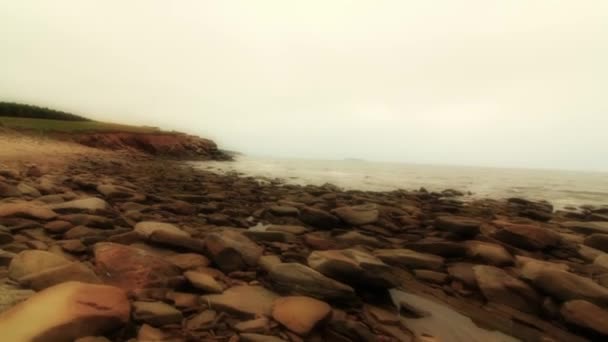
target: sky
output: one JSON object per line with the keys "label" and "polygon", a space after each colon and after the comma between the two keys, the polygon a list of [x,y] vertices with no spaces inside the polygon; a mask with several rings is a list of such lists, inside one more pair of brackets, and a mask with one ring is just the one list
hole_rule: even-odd
{"label": "sky", "polygon": [[80,0],[0,0],[0,100],[29,103],[85,115],[97,120],[157,126],[212,138],[223,148],[261,156],[327,159],[356,158],[380,161],[508,167],[608,170],[608,1],[509,0],[412,1],[354,0],[295,1],[277,0],[236,1]]}

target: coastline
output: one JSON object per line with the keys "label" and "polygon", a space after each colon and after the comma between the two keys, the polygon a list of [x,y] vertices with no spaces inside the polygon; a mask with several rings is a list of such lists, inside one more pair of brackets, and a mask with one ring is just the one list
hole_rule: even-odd
{"label": "coastline", "polygon": [[[14,155],[2,159],[0,213],[2,261],[3,282],[13,290],[53,291],[57,283],[73,280],[108,284],[128,292],[131,315],[111,330],[91,330],[90,335],[104,335],[115,341],[155,339],[177,341],[213,339],[223,341],[255,341],[261,335],[287,341],[415,340],[413,335],[389,298],[387,289],[400,288],[448,306],[469,317],[482,326],[524,340],[539,340],[544,336],[558,340],[581,341],[602,336],[603,330],[578,318],[586,313],[570,309],[572,300],[582,300],[602,315],[602,303],[608,303],[608,272],[605,253],[593,248],[592,234],[608,233],[608,221],[597,221],[608,214],[600,211],[556,212],[549,205],[516,198],[503,201],[488,199],[461,202],[457,196],[421,191],[343,191],[331,185],[301,186],[275,182],[260,184],[255,178],[197,170],[186,163],[142,154],[77,150],[45,160]],[[78,271],[65,272],[59,265],[21,266],[18,261],[28,254],[34,259],[54,254],[79,265]],[[277,297],[305,296],[304,304],[277,309]],[[7,312],[17,318],[37,303],[35,296]],[[5,313],[0,316],[0,336],[15,326]],[[402,303],[402,314],[417,315],[422,311]],[[145,307],[142,303],[166,303],[172,310]],[[45,324],[28,328],[41,336],[48,333]],[[73,313],[58,311],[56,316],[74,323]],[[564,288],[554,289],[562,276],[569,279]],[[19,266],[27,271],[27,277],[14,275]],[[138,262],[137,253],[146,253],[146,263]],[[141,223],[158,222],[170,225],[147,225]],[[298,329],[304,319],[308,330]],[[303,306],[311,309],[304,312],[297,311]],[[120,264],[131,265],[126,270]]]}

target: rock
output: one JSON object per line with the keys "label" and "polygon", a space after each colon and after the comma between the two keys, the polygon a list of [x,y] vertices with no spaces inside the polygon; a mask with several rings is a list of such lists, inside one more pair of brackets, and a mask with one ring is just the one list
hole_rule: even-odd
{"label": "rock", "polygon": [[372,254],[387,264],[394,266],[398,266],[414,269],[418,268],[435,270],[443,268],[444,260],[442,257],[431,254],[427,254],[414,251],[407,249],[381,249],[376,251]]}
{"label": "rock", "polygon": [[5,197],[17,197],[21,196],[21,193],[17,187],[13,185],[6,183],[0,181],[0,198]]}
{"label": "rock", "polygon": [[27,184],[23,183],[19,183],[17,186],[17,190],[24,196],[36,197],[40,197],[42,195],[39,190]]}
{"label": "rock", "polygon": [[214,263],[224,272],[229,272],[246,269],[248,267],[252,267],[256,265],[263,252],[263,248],[258,245],[242,234],[236,231],[230,230],[225,230],[221,232],[208,234],[205,240],[205,244],[210,255]]}
{"label": "rock", "polygon": [[435,221],[435,227],[440,230],[447,231],[463,237],[471,237],[476,235],[480,232],[481,221],[471,218],[459,216],[439,216]]}
{"label": "rock", "polygon": [[49,252],[36,250],[27,250],[20,253],[12,259],[9,268],[8,276],[12,279],[17,281],[32,274],[40,273],[46,270],[61,266],[67,265],[71,262],[63,257]]}
{"label": "rock", "polygon": [[332,308],[326,303],[313,298],[300,296],[295,296],[291,297],[285,297],[277,299],[274,303],[272,311],[272,317],[290,330],[300,335],[307,335],[322,321],[328,318],[332,312]]}
{"label": "rock", "polygon": [[16,255],[15,253],[10,252],[0,249],[0,266],[7,266],[9,265],[11,261]]}
{"label": "rock", "polygon": [[33,289],[39,291],[52,286],[68,281],[75,281],[83,283],[97,284],[101,283],[100,279],[97,276],[91,269],[81,262],[70,262],[68,264],[48,269],[35,273],[30,274],[19,279],[19,283],[25,286]]}
{"label": "rock", "polygon": [[337,208],[331,211],[341,219],[348,224],[357,226],[374,223],[378,220],[379,216],[379,210],[375,204],[366,204],[368,205],[349,206]]}
{"label": "rock", "polygon": [[141,222],[135,225],[134,231],[142,238],[154,242],[171,246],[184,248],[192,251],[201,253],[205,252],[205,245],[203,240],[192,238],[190,234],[171,224],[151,221],[147,221],[145,222]]}
{"label": "rock", "polygon": [[473,267],[478,286],[488,301],[508,306],[524,312],[535,313],[539,311],[541,299],[537,292],[525,283],[511,276],[501,269],[491,266],[478,265]]}
{"label": "rock", "polygon": [[26,202],[20,202],[18,203],[0,203],[0,217],[20,217],[43,220],[49,220],[55,218],[57,215],[53,210],[40,206]]}
{"label": "rock", "polygon": [[269,209],[272,214],[279,216],[297,216],[301,213],[300,212],[297,208],[289,206],[288,206],[274,205],[276,206],[271,206]]}
{"label": "rock", "polygon": [[207,328],[210,324],[214,322],[217,316],[216,312],[213,310],[206,310],[202,312],[187,320],[185,324],[186,329],[191,330],[199,330]]}
{"label": "rock", "polygon": [[437,255],[447,258],[458,257],[463,257],[467,255],[468,250],[466,246],[461,243],[439,240],[423,240],[418,242],[410,243],[405,244],[404,247],[415,251]]}
{"label": "rock", "polygon": [[350,247],[356,245],[362,245],[367,246],[378,247],[382,245],[382,244],[377,238],[363,234],[357,231],[350,231],[339,235],[334,238],[340,245],[346,247]]}
{"label": "rock", "polygon": [[318,251],[312,252],[308,258],[308,263],[310,267],[329,277],[348,284],[352,284],[364,287],[391,288],[399,286],[399,282],[396,278],[392,268],[373,255],[354,249]]}
{"label": "rock", "polygon": [[112,220],[105,217],[95,215],[85,214],[69,214],[65,215],[62,215],[57,219],[67,221],[75,225],[81,225],[98,228],[107,229],[112,229],[114,226]]}
{"label": "rock", "polygon": [[1,225],[0,227],[0,245],[2,245],[10,243],[14,241],[14,237],[13,236],[8,229],[4,228]]}
{"label": "rock", "polygon": [[244,333],[256,333],[263,332],[269,330],[269,323],[270,323],[268,319],[264,317],[261,318],[245,321],[240,322],[234,325],[234,329],[239,332]]}
{"label": "rock", "polygon": [[546,269],[551,269],[564,271],[568,271],[569,269],[568,265],[544,261],[527,257],[520,256],[516,256],[516,264],[519,268],[519,271],[522,278],[529,280],[535,279],[539,271]]}
{"label": "rock", "polygon": [[340,221],[337,217],[323,210],[310,207],[302,207],[300,215],[300,220],[305,223],[317,228],[328,229],[332,228],[339,225]]}
{"label": "rock", "polygon": [[608,311],[605,310],[585,300],[574,300],[564,303],[560,311],[566,322],[575,325],[602,335],[608,336],[608,325],[605,323],[608,322]]}
{"label": "rock", "polygon": [[505,248],[500,245],[481,241],[466,241],[465,244],[467,248],[467,256],[474,260],[482,262],[485,264],[497,266],[504,266],[513,264],[513,258],[509,252]]}
{"label": "rock", "polygon": [[568,228],[572,230],[587,234],[600,233],[608,234],[608,222],[604,221],[588,221],[584,222],[574,221],[567,222],[563,222],[559,224],[562,226]]}
{"label": "rock", "polygon": [[494,224],[502,228],[494,233],[492,236],[498,240],[516,247],[533,250],[544,249],[551,247],[555,247],[560,244],[561,238],[559,234],[550,230],[532,225],[522,224],[514,224],[506,222],[494,221]]}
{"label": "rock", "polygon": [[285,340],[275,336],[258,334],[252,333],[241,333],[243,334],[239,334],[240,338],[239,342],[288,342]]}
{"label": "rock", "polygon": [[608,270],[608,254],[606,253],[603,254],[598,256],[598,257],[594,259],[593,264]]}
{"label": "rock", "polygon": [[428,270],[417,270],[419,269],[415,270],[414,269],[414,273],[415,277],[421,280],[433,283],[439,284],[443,284],[447,281],[448,275],[444,273]]}
{"label": "rock", "polygon": [[534,276],[531,280],[536,287],[562,301],[566,301],[580,299],[585,300],[602,305],[608,305],[608,289],[596,283],[588,278],[582,277],[569,272],[548,268],[542,268],[536,272]]}
{"label": "rock", "polygon": [[161,287],[166,287],[176,282],[176,280],[181,274],[181,270],[169,261],[141,249],[113,243],[99,243],[94,246],[95,263],[100,274],[105,282],[116,286],[128,291],[133,291],[146,288]]}
{"label": "rock", "polygon": [[226,311],[230,313],[250,316],[261,315],[270,316],[272,311],[272,307],[274,300],[278,298],[278,295],[260,286],[254,286],[244,285],[229,288],[221,294],[206,295],[201,298],[202,302],[207,303],[211,309],[219,311]]}
{"label": "rock", "polygon": [[475,271],[473,271],[474,264],[470,264],[465,262],[458,262],[448,266],[448,274],[453,278],[461,282],[471,288],[477,288],[477,278],[475,275]]}
{"label": "rock", "polygon": [[0,315],[0,335],[4,341],[38,341],[69,342],[81,337],[104,334],[113,331],[129,321],[130,315],[130,305],[126,295],[121,289],[104,285],[96,285],[73,282],[67,282],[49,288],[34,295],[27,300]]}
{"label": "rock", "polygon": [[135,320],[149,324],[153,326],[161,326],[171,324],[179,324],[183,318],[182,313],[172,306],[162,302],[149,302],[135,301],[133,304],[133,316]]}
{"label": "rock", "polygon": [[196,268],[201,267],[207,267],[211,262],[204,256],[199,254],[191,253],[183,253],[169,256],[164,259],[168,261],[183,270],[187,270]]}
{"label": "rock", "polygon": [[584,243],[585,245],[608,253],[608,234],[604,234],[597,233],[593,234],[592,234],[585,238]]}
{"label": "rock", "polygon": [[50,233],[55,234],[60,234],[66,232],[72,228],[73,226],[70,222],[59,220],[55,220],[57,221],[52,221],[45,224],[43,227],[46,230]]}
{"label": "rock", "polygon": [[306,227],[294,225],[271,225],[267,226],[266,231],[276,231],[288,233],[296,235],[300,235],[308,232],[308,230]]}
{"label": "rock", "polygon": [[242,232],[242,234],[254,241],[265,242],[293,242],[296,238],[294,234],[278,231],[267,231],[251,230],[247,230]]}
{"label": "rock", "polygon": [[64,213],[75,212],[82,212],[95,213],[95,212],[108,210],[110,208],[109,204],[105,201],[99,198],[93,197],[78,199],[66,202],[54,204],[47,205],[47,207],[58,212]]}
{"label": "rock", "polygon": [[223,293],[223,286],[219,283],[211,276],[203,272],[193,271],[188,271],[183,274],[193,286],[209,293]]}
{"label": "rock", "polygon": [[0,284],[0,313],[10,308],[34,295],[35,291],[22,289],[18,287],[5,284]]}
{"label": "rock", "polygon": [[262,255],[258,260],[258,266],[263,270],[269,273],[274,266],[282,263],[281,259],[278,256],[274,255]]}
{"label": "rock", "polygon": [[[167,332],[157,328],[155,328],[147,324],[143,324],[140,328],[137,335],[137,341],[140,342],[186,342],[186,339],[179,336],[176,336],[175,332]],[[132,338],[129,342],[135,342]]]}
{"label": "rock", "polygon": [[279,263],[270,268],[269,276],[273,283],[273,285],[278,291],[291,294],[296,294],[309,296],[325,300],[346,303],[351,303],[357,300],[354,290],[349,286],[327,277],[320,273],[304,265],[296,263]]}
{"label": "rock", "polygon": [[106,184],[101,184],[96,187],[98,192],[102,194],[105,198],[114,199],[127,198],[133,195],[134,191],[130,189],[123,186],[118,185]]}

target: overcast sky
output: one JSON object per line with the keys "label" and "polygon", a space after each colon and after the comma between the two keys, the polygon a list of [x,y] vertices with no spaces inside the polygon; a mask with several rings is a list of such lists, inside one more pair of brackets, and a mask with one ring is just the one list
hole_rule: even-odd
{"label": "overcast sky", "polygon": [[509,0],[410,1],[266,0],[246,1],[60,0],[46,1],[0,0],[0,100],[18,101],[70,111],[101,120],[134,124],[148,124],[214,138],[222,147],[256,155],[336,159],[352,157],[374,160],[445,164],[608,170],[608,1]]}

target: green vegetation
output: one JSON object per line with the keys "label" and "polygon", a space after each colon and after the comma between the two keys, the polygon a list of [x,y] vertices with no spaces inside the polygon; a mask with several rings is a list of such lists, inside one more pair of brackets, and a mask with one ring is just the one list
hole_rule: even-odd
{"label": "green vegetation", "polygon": [[24,130],[42,133],[53,132],[69,133],[88,132],[121,132],[148,133],[159,132],[159,128],[144,126],[134,126],[110,123],[98,122],[83,117],[46,108],[12,103],[0,102],[0,126],[17,130]]}
{"label": "green vegetation", "polygon": [[8,117],[31,118],[72,121],[90,121],[89,119],[79,116],[47,108],[29,105],[4,102],[0,102],[0,116]]}

